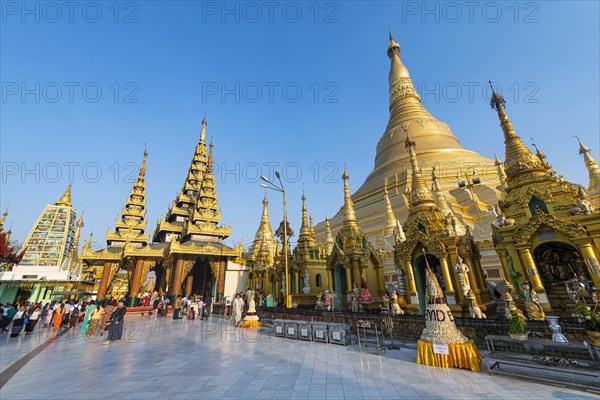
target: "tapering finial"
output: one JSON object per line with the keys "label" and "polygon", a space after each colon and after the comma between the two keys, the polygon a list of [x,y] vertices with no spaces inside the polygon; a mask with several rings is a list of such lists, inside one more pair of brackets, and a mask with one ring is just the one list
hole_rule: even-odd
{"label": "tapering finial", "polygon": [[68,188],[67,189],[63,195],[55,205],[60,206],[62,206],[71,207],[72,203],[71,202],[71,190],[72,184],[69,184]]}
{"label": "tapering finial", "polygon": [[497,165],[501,164],[501,162],[497,155],[496,151],[495,150],[494,148],[493,151],[495,158],[495,165]]}
{"label": "tapering finial", "polygon": [[544,160],[546,159],[546,155],[542,152],[539,149],[535,143],[532,137],[530,137],[530,139],[532,142],[532,144],[536,151],[537,156],[542,160]]}
{"label": "tapering finial", "polygon": [[201,143],[203,143],[205,142],[206,134],[206,128],[207,124],[206,115],[205,113],[202,122],[201,134],[200,139]]}
{"label": "tapering finial", "polygon": [[209,174],[213,172],[213,145],[212,138],[211,136],[211,141],[209,145],[209,153],[207,163],[207,171]]}
{"label": "tapering finial", "polygon": [[343,172],[342,179],[347,180],[349,177],[346,166],[346,162],[344,162],[344,170]]}
{"label": "tapering finial", "polygon": [[138,179],[139,182],[143,182],[145,178],[146,166],[147,159],[148,155],[148,153],[145,146],[144,148],[143,159],[142,165],[141,165],[139,174]]}
{"label": "tapering finial", "polygon": [[578,140],[579,146],[580,144],[579,153],[580,155],[584,155],[590,152],[590,149],[582,143],[582,142],[579,136],[577,135],[573,136]]}
{"label": "tapering finial", "polygon": [[346,164],[344,164],[344,172],[342,176],[344,183],[344,204],[343,208],[344,214],[343,225],[355,225],[357,221],[354,209],[354,206],[351,198],[348,180],[349,180],[349,175],[346,168]]}
{"label": "tapering finial", "polygon": [[498,108],[504,108],[506,105],[506,101],[503,97],[503,96],[496,92],[491,81],[488,81],[492,91],[492,97],[490,101],[490,104],[491,108],[498,110]]}

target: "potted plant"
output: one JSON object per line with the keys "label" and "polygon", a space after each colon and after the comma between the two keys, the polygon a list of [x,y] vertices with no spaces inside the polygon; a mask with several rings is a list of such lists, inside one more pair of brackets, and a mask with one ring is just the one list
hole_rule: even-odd
{"label": "potted plant", "polygon": [[513,310],[509,319],[508,328],[510,337],[514,340],[523,341],[528,338],[527,324],[527,320],[520,310]]}
{"label": "potted plant", "polygon": [[600,312],[594,308],[593,310],[582,301],[580,301],[576,306],[574,310],[573,315],[577,317],[579,322],[583,324],[587,334],[592,340],[592,345],[600,347]]}

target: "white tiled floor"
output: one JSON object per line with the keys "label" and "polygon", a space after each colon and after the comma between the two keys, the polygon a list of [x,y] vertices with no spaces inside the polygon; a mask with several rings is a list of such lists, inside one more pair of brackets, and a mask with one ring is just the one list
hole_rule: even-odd
{"label": "white tiled floor", "polygon": [[[164,320],[152,321],[142,317],[127,318],[128,333],[123,344],[100,345],[101,340],[87,341],[79,335],[62,337],[45,349],[22,368],[0,391],[1,400],[20,399],[236,399],[495,399],[594,399],[594,395],[564,389],[463,370],[426,367],[415,363],[415,350],[409,349],[390,351],[379,356],[360,352],[356,346],[342,346],[276,338],[267,335],[243,334],[232,326],[232,322],[215,319],[211,322],[203,321]],[[4,334],[0,340],[0,369],[3,370],[42,342],[44,337],[8,338]]]}

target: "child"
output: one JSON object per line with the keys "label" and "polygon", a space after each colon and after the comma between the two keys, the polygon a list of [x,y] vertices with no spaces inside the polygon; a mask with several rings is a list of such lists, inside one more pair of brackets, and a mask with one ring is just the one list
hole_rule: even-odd
{"label": "child", "polygon": [[190,308],[189,312],[188,313],[188,319],[193,320],[195,319],[195,312],[194,308]]}

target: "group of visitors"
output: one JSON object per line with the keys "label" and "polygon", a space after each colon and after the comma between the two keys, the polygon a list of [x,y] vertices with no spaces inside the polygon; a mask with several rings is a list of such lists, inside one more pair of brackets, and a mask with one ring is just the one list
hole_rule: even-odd
{"label": "group of visitors", "polygon": [[189,296],[176,295],[172,301],[167,295],[159,295],[156,291],[150,294],[148,303],[152,306],[152,311],[149,315],[151,320],[155,320],[161,317],[166,319],[170,305],[173,309],[173,320],[184,319],[202,319],[209,318],[212,312],[213,304],[212,296],[208,295],[202,296],[191,295]]}
{"label": "group of visitors", "polygon": [[201,320],[210,317],[213,307],[213,300],[211,295],[199,296],[194,295],[186,296],[176,295],[174,302],[174,309],[173,318],[174,320],[181,319],[189,319],[193,320],[197,318]]}
{"label": "group of visitors", "polygon": [[11,304],[4,305],[0,303],[0,333],[9,332],[11,337],[18,337],[25,326],[25,335],[30,334],[41,319],[44,329],[52,329],[53,333],[57,333],[61,330],[75,331],[77,324],[81,324],[80,333],[88,337],[97,336],[102,336],[104,331],[108,331],[108,340],[103,343],[107,344],[112,341],[120,342],[122,338],[124,321],[126,310],[123,300],[108,302],[96,302],[92,300],[88,302],[67,301],[47,303],[43,305],[39,303]]}

